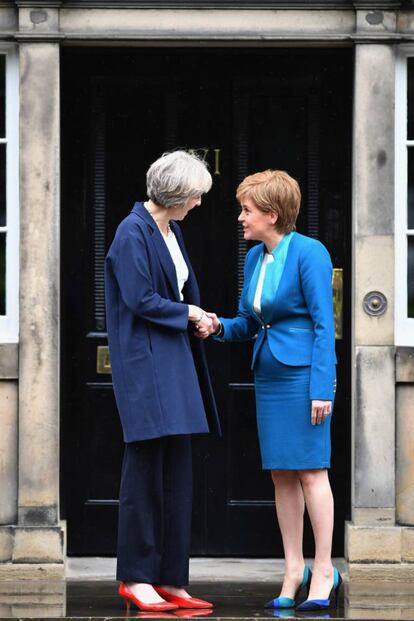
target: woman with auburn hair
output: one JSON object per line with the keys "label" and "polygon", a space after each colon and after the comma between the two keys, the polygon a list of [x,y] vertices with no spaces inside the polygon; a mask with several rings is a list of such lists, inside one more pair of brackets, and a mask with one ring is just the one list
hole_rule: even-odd
{"label": "woman with auburn hair", "polygon": [[[280,594],[266,604],[267,608],[279,609],[296,607],[300,610],[329,608],[337,598],[341,577],[331,560],[334,507],[328,475],[330,464],[330,426],[336,381],[335,339],[332,294],[332,263],[326,248],[318,241],[295,232],[295,225],[300,206],[301,195],[298,183],[284,171],[268,170],[246,177],[237,189],[237,198],[241,206],[239,221],[243,227],[245,239],[261,241],[246,254],[243,289],[236,318],[219,318],[211,313],[213,334],[221,341],[243,341],[257,337],[254,345],[252,365],[255,379],[257,422],[263,469],[270,470],[274,485],[277,516],[282,536],[285,556],[285,576]],[[305,504],[311,521],[315,542],[315,558],[312,573],[303,561],[303,521]],[[307,600],[298,603],[301,590],[307,590]],[[206,338],[212,330],[199,329],[199,337]]]}

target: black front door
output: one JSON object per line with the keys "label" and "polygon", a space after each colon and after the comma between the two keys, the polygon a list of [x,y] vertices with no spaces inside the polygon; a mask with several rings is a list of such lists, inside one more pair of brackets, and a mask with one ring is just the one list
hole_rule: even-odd
{"label": "black front door", "polygon": [[[80,50],[63,50],[62,67],[63,170],[62,207],[62,504],[68,527],[68,555],[111,555],[115,553],[118,488],[123,442],[105,356],[106,341],[103,278],[103,260],[118,223],[129,212],[135,200],[145,200],[145,173],[150,163],[164,151],[180,147],[197,150],[208,161],[214,180],[213,188],[183,224],[185,239],[201,287],[203,307],[231,317],[236,311],[247,247],[237,225],[238,207],[233,194],[243,176],[267,168],[283,168],[299,180],[304,195],[297,230],[322,240],[330,251],[335,267],[344,269],[343,331],[338,343],[338,388],[333,429],[333,464],[331,475],[336,504],[334,554],[343,555],[343,525],[348,516],[350,497],[350,327],[346,318],[350,316],[350,127],[352,55],[348,50],[188,49]],[[251,344],[208,344],[208,356],[224,432],[223,440],[207,436],[194,437],[194,490],[193,555],[282,556],[281,538],[275,524],[273,493],[269,473],[261,471],[255,421],[253,379],[250,370]],[[312,555],[313,542],[307,525],[304,552]]]}

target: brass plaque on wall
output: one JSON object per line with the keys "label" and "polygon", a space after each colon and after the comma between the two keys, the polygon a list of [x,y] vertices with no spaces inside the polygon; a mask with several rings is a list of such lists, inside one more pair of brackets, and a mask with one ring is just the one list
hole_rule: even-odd
{"label": "brass plaque on wall", "polygon": [[343,338],[343,268],[334,268],[333,271],[332,283],[333,291],[334,320],[335,320],[335,337],[338,341]]}
{"label": "brass plaque on wall", "polygon": [[97,346],[97,374],[111,374],[111,368],[109,356],[109,346]]}

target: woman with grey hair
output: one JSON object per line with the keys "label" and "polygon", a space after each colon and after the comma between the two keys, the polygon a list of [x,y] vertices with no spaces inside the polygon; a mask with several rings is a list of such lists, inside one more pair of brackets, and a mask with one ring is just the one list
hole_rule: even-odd
{"label": "woman with grey hair", "polygon": [[129,607],[133,603],[142,611],[159,611],[180,608],[211,608],[212,604],[192,597],[187,593],[192,500],[191,434],[208,432],[209,428],[221,432],[202,343],[192,335],[198,329],[210,329],[212,322],[200,306],[199,290],[177,221],[183,220],[190,210],[200,205],[202,195],[210,189],[212,181],[205,163],[194,155],[181,150],[164,155],[152,164],[147,173],[148,202],[136,202],[131,212],[120,224],[106,258],[105,269],[107,326],[114,390],[124,436],[125,448],[121,479],[119,507],[117,577],[120,582],[119,593]]}

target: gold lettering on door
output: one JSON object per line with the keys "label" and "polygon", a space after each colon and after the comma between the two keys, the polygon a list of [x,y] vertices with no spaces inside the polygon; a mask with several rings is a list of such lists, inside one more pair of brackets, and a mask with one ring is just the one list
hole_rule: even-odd
{"label": "gold lettering on door", "polygon": [[188,149],[189,153],[193,154],[199,157],[212,166],[214,175],[221,175],[221,148],[215,148],[211,149],[206,147],[202,148],[194,148]]}
{"label": "gold lettering on door", "polygon": [[221,174],[220,169],[220,159],[221,149],[217,148],[215,150],[214,148],[215,160],[215,166],[214,175],[219,175]]}

